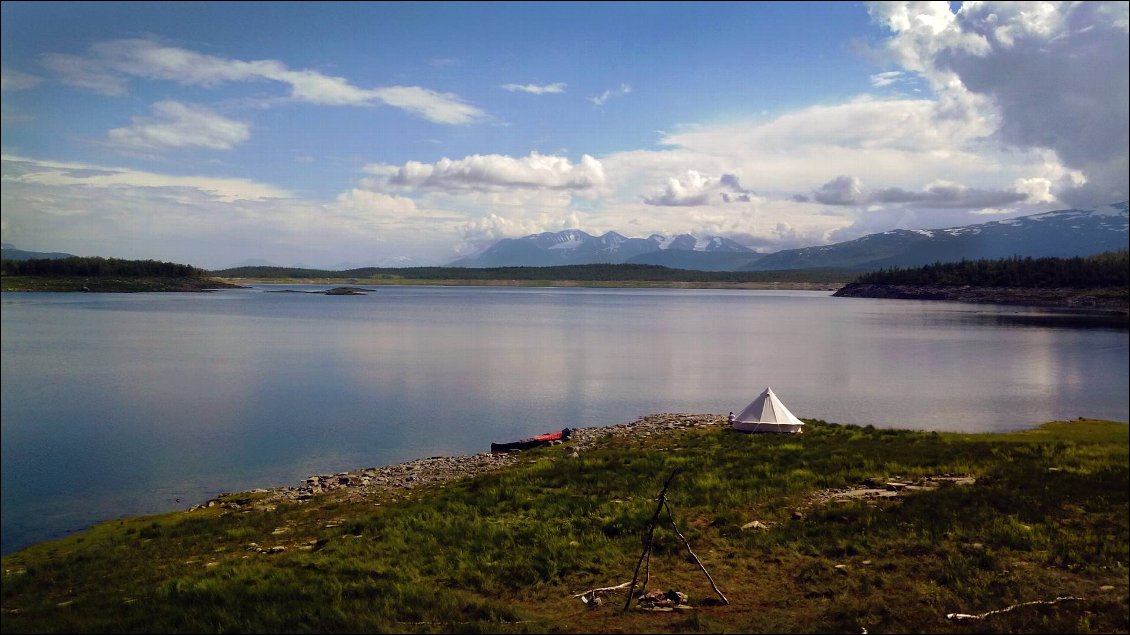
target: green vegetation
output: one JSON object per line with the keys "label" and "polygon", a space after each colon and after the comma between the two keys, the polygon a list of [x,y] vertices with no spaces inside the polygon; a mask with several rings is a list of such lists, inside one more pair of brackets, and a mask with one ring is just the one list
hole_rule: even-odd
{"label": "green vegetation", "polygon": [[95,257],[69,257],[58,259],[3,260],[0,264],[2,291],[102,291],[125,292],[162,291],[196,291],[237,286],[208,278],[206,271],[192,266],[151,260],[129,260]]}
{"label": "green vegetation", "polygon": [[[244,509],[217,508],[108,522],[80,535],[38,545],[3,558],[2,632],[670,632],[1127,633],[1130,441],[1127,424],[1082,420],[1047,424],[1036,430],[1005,434],[946,434],[811,422],[802,436],[744,435],[714,425],[649,436],[607,437],[575,458],[558,446],[527,452],[512,467],[427,491],[350,500],[334,494],[264,510],[251,510],[253,494],[233,497]],[[667,495],[679,527],[731,604],[721,605],[669,524],[657,527],[650,563],[650,588],[685,591],[695,611],[665,613],[622,611],[626,590],[610,593],[602,606],[587,609],[573,594],[630,581],[661,484],[675,468],[682,468]],[[972,485],[945,484],[894,498],[828,500],[832,488],[945,474],[976,476]],[[949,621],[946,613],[976,614],[1069,596],[1059,603],[1022,606],[970,624]],[[268,554],[258,548],[278,545],[287,550]],[[742,529],[756,519],[764,528]]]}
{"label": "green vegetation", "polygon": [[1130,285],[1130,261],[1127,250],[1107,252],[1087,257],[1063,258],[1013,258],[994,260],[963,261],[956,263],[939,263],[916,268],[891,268],[861,275],[854,281],[863,284],[957,286],[1036,288],[1057,288],[1061,287],[1082,289],[1120,287],[1124,288]]}
{"label": "green vegetation", "polygon": [[680,282],[706,284],[774,283],[834,283],[850,281],[854,274],[833,270],[719,272],[673,269],[657,265],[606,264],[542,267],[505,267],[483,268],[438,267],[384,268],[364,268],[339,271],[274,267],[244,267],[214,271],[210,274],[222,278],[256,279],[326,280],[331,279],[354,279],[372,284],[475,283],[506,281],[521,281],[535,283],[562,281],[586,283],[676,283]]}
{"label": "green vegetation", "polygon": [[151,260],[125,260],[112,258],[90,257],[71,257],[55,259],[3,260],[0,264],[0,270],[4,275],[25,276],[121,277],[154,277],[175,278],[202,277],[206,275],[205,271],[192,266]]}

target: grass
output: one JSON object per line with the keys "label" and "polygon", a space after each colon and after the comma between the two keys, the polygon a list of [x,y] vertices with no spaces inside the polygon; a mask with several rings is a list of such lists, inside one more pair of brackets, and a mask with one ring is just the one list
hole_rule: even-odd
{"label": "grass", "polygon": [[[746,435],[711,426],[648,437],[607,438],[575,459],[558,447],[532,451],[508,469],[396,499],[384,494],[353,503],[330,494],[268,511],[209,509],[104,523],[83,534],[31,547],[3,558],[2,632],[591,632],[948,632],[1124,633],[1128,632],[1128,426],[1110,421],[1051,422],[1035,430],[1004,434],[945,434],[837,425],[813,420],[803,436]],[[681,590],[690,596],[693,612],[622,612],[626,591],[609,594],[598,608],[587,608],[572,594],[630,581],[662,483],[675,468],[682,468],[667,494],[679,528],[731,603],[721,605],[669,523],[656,528],[648,588]],[[942,474],[973,475],[976,484],[919,491],[895,499],[828,501],[818,492],[871,481]],[[1082,598],[995,614],[971,625],[946,620],[946,613],[981,613],[1064,596]],[[250,546],[287,548],[273,555]],[[755,519],[766,529],[741,529]]]}

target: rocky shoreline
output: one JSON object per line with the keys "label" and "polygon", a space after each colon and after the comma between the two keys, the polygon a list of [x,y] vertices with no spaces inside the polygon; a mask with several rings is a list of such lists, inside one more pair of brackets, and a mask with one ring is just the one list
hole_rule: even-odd
{"label": "rocky shoreline", "polygon": [[[303,485],[251,490],[242,494],[222,493],[216,498],[192,507],[189,511],[207,507],[218,507],[234,510],[253,508],[270,510],[281,503],[300,503],[331,492],[337,492],[349,500],[360,500],[377,493],[398,492],[405,493],[421,486],[437,486],[503,468],[520,460],[523,452],[489,453],[471,455],[430,457],[382,467],[372,467],[324,475],[311,475]],[[573,428],[569,441],[561,445],[562,451],[574,458],[602,438],[627,436],[646,437],[681,429],[728,424],[726,415],[706,414],[662,413],[644,416],[633,422],[597,427]]]}

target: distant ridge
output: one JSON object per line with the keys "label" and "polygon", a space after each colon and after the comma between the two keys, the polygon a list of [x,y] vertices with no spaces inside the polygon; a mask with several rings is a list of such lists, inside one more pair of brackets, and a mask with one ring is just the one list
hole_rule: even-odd
{"label": "distant ridge", "polygon": [[995,259],[1015,256],[1036,258],[1088,256],[1102,252],[1127,249],[1129,228],[1127,202],[1123,202],[1091,210],[1067,209],[961,227],[924,230],[892,230],[837,244],[779,251],[746,266],[744,270],[786,270],[816,268],[836,268],[866,271],[892,267],[907,267],[966,260]]}
{"label": "distant ridge", "polygon": [[76,257],[72,254],[57,252],[37,252],[21,250],[13,247],[5,246],[0,252],[0,259],[7,260],[22,260],[45,259],[62,259]]}
{"label": "distant ridge", "polygon": [[758,256],[754,251],[729,239],[716,236],[700,238],[685,234],[669,237],[657,234],[644,238],[629,238],[611,231],[599,236],[593,236],[583,231],[574,229],[557,232],[546,232],[513,239],[503,239],[479,254],[452,261],[448,266],[461,267],[539,266],[552,266],[586,264],[656,264],[676,268],[707,270],[734,270],[737,263],[743,264]]}
{"label": "distant ridge", "polygon": [[671,268],[708,271],[771,271],[825,269],[864,271],[969,260],[1021,257],[1075,257],[1126,249],[1130,232],[1126,201],[1094,209],[1066,209],[967,226],[936,229],[891,230],[836,244],[785,250],[763,255],[730,239],[720,237],[698,238],[686,234],[668,238],[657,234],[646,238],[628,238],[613,231],[597,237],[578,230],[540,233],[518,238],[501,240],[479,254],[451,262],[448,266],[465,267],[551,266],[585,264],[653,264]]}

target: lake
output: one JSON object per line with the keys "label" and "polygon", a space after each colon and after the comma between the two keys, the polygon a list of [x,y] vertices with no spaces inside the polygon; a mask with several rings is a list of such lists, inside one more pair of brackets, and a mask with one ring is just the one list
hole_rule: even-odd
{"label": "lake", "polygon": [[272,292],[282,289],[319,290],[329,287],[267,285],[208,293],[126,294],[2,294],[2,553],[121,516],[185,509],[223,492],[300,484],[306,477],[433,456],[485,452],[492,441],[507,441],[568,427],[610,425],[661,412],[725,413],[740,410],[769,385],[798,417],[856,424],[943,431],[1009,431],[1077,416],[1128,421],[1128,335],[1125,328],[1081,328],[1052,310],[934,302],[832,298],[828,292],[709,290],[382,286],[364,297]]}

